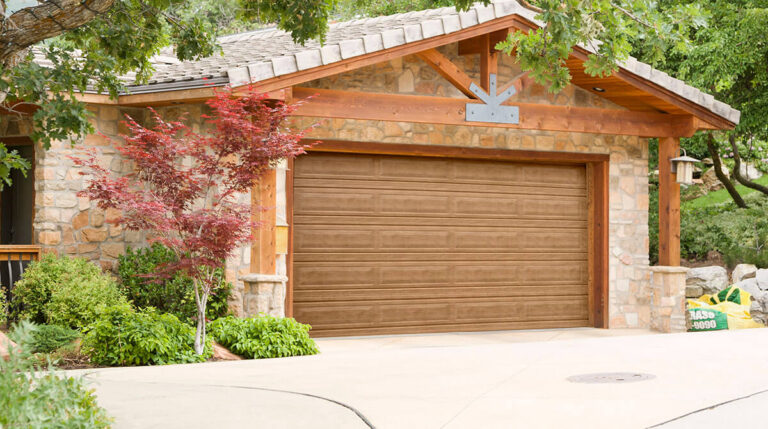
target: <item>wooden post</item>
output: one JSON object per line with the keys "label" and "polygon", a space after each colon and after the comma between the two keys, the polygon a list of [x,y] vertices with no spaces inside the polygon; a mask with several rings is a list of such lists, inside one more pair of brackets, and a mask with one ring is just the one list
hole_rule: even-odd
{"label": "wooden post", "polygon": [[482,36],[480,56],[480,70],[481,86],[486,92],[489,91],[490,81],[490,74],[498,74],[498,51],[495,50],[495,46],[491,44],[491,34],[486,34]]}
{"label": "wooden post", "polygon": [[276,274],[276,170],[270,170],[263,175],[256,186],[251,190],[252,212],[252,219],[260,224],[259,229],[255,231],[251,249],[250,273],[267,274]]}
{"label": "wooden post", "polygon": [[670,159],[678,156],[679,146],[679,138],[675,137],[659,138],[659,249],[659,266],[680,266],[680,186],[676,181],[676,175],[672,173]]}

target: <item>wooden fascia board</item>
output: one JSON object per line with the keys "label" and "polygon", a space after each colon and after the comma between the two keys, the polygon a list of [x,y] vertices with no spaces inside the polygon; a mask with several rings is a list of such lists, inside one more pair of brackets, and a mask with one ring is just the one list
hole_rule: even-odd
{"label": "wooden fascia board", "polygon": [[420,123],[520,129],[638,136],[645,137],[666,137],[670,136],[685,137],[692,135],[695,131],[694,117],[689,115],[673,115],[649,112],[524,103],[509,103],[520,107],[520,123],[516,125],[492,123],[469,122],[465,121],[465,107],[467,103],[479,103],[481,101],[439,97],[354,92],[297,87],[292,91],[296,101],[305,100],[292,115],[299,116]]}
{"label": "wooden fascia board", "polygon": [[[634,74],[619,67],[613,76],[646,93],[676,106],[690,113],[696,117],[715,127],[714,129],[734,129],[735,124],[711,111],[660,86],[653,82]],[[520,30],[527,31],[539,28],[536,24],[524,18],[517,15],[511,15],[515,17],[513,25]],[[587,60],[589,52],[583,48],[575,46],[570,57],[583,61]]]}
{"label": "wooden fascia board", "polygon": [[[214,97],[216,87],[192,88],[191,89],[135,94],[130,94],[120,95],[116,100],[105,94],[93,94],[89,93],[81,94],[76,94],[76,99],[89,104],[102,105],[110,105],[130,107],[163,106],[161,105],[182,104],[203,102]],[[271,100],[288,100],[290,97],[290,88],[284,88],[267,92],[267,98]],[[245,93],[246,87],[242,87],[235,91],[236,95]]]}

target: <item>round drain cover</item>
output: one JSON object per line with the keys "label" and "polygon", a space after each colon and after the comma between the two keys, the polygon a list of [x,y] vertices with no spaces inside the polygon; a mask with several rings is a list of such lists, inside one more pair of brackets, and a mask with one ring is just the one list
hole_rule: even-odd
{"label": "round drain cover", "polygon": [[600,373],[576,375],[567,378],[568,381],[576,383],[629,383],[653,379],[655,376],[651,374],[628,372],[615,372],[613,373]]}

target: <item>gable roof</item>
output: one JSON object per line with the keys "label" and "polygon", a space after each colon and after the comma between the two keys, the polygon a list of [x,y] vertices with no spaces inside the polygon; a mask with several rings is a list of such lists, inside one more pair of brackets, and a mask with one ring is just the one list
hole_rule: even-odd
{"label": "gable roof", "polygon": [[[525,7],[514,0],[495,0],[489,5],[476,4],[466,12],[459,12],[453,7],[441,8],[330,24],[324,46],[313,40],[303,45],[295,44],[288,33],[275,28],[221,37],[219,41],[224,54],[193,61],[180,62],[169,56],[155,57],[156,72],[147,85],[128,85],[128,92],[134,94],[200,87],[208,85],[230,85],[234,87],[263,81],[323,67],[358,57],[484,25],[512,15],[520,17],[536,26],[544,25],[534,19],[538,12]],[[693,105],[734,125],[739,122],[740,112],[716,98],[631,57],[620,64],[619,72],[649,82],[686,105]],[[578,46],[582,51],[593,52],[588,46]]]}

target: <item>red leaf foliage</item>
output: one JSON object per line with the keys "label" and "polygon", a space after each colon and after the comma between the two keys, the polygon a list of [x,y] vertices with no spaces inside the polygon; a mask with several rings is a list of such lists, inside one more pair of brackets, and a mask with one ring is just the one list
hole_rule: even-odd
{"label": "red leaf foliage", "polygon": [[259,177],[282,160],[304,153],[307,145],[301,141],[307,130],[295,132],[286,128],[285,119],[297,106],[265,100],[265,95],[250,89],[243,95],[235,96],[231,89],[216,92],[216,97],[207,102],[213,113],[204,117],[212,129],[208,135],[195,133],[184,122],[166,122],[155,111],[150,109],[154,126],[147,128],[127,116],[128,135],[116,147],[122,156],[135,164],[135,172],[121,177],[114,177],[109,170],[100,166],[95,156],[71,159],[93,177],[79,194],[97,202],[101,209],[114,208],[124,213],[116,222],[131,230],[146,230],[155,240],[173,249],[180,257],[180,261],[167,269],[182,269],[200,280],[207,268],[216,268],[239,247],[248,242],[255,226],[251,221],[251,206],[237,201],[241,194],[250,190]]}

